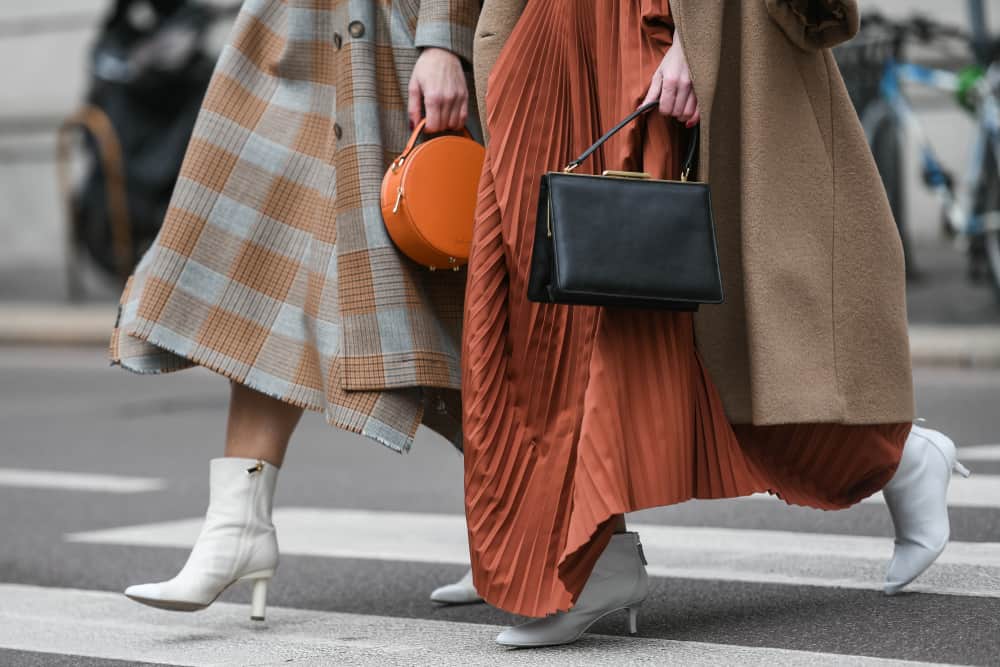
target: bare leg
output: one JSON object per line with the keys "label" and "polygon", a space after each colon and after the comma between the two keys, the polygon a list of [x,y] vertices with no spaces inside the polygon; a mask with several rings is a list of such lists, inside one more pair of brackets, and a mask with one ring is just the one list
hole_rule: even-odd
{"label": "bare leg", "polygon": [[[249,389],[237,383],[232,383],[224,457],[213,459],[210,464],[210,481],[209,508],[200,536],[180,573],[168,581],[130,586],[125,595],[141,603],[160,608],[191,612],[211,605],[221,592],[241,578],[252,575],[254,589],[251,618],[263,621],[268,583],[278,563],[278,550],[272,518],[272,502],[279,468],[283,461],[289,440],[302,414],[301,409]],[[262,464],[251,467],[243,459],[264,460]]]}
{"label": "bare leg", "polygon": [[248,388],[233,381],[231,385],[231,398],[226,437],[225,456],[261,459],[277,467],[282,465],[290,438],[302,414],[302,409]]}

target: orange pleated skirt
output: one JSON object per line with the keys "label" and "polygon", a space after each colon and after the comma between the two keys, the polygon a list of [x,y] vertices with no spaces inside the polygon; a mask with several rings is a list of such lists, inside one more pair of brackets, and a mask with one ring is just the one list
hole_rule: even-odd
{"label": "orange pleated skirt", "polygon": [[[614,515],[699,498],[730,498],[768,491],[791,503],[826,509],[844,508],[879,490],[893,476],[910,424],[863,425],[795,424],[762,427],[729,424],[719,397],[697,354],[691,314],[535,304],[525,298],[540,174],[561,169],[606,130],[638,106],[673,36],[667,0],[530,0],[490,77],[487,103],[490,138],[481,186],[467,288],[463,351],[466,507],[475,586],[489,603],[517,614],[541,616],[571,607],[612,534]],[[604,168],[646,171],[659,178],[676,177],[685,138],[677,122],[653,113],[615,137],[578,171],[599,174]]]}

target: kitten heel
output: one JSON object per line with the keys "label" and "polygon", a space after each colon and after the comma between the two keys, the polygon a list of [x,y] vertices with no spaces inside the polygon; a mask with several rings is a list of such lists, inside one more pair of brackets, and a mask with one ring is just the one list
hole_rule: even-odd
{"label": "kitten heel", "polygon": [[253,587],[251,607],[251,620],[264,622],[265,618],[267,591],[270,577],[263,577],[261,578],[253,578]]}
{"label": "kitten heel", "polygon": [[629,617],[629,631],[630,635],[636,635],[638,632],[637,617],[638,619],[638,606],[634,606],[626,609],[628,613]]}

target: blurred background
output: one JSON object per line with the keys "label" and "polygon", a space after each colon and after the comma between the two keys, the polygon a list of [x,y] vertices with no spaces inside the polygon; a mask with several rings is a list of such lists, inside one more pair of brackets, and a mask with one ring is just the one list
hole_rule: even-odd
{"label": "blurred background", "polygon": [[[0,3],[0,54],[8,64],[0,74],[0,197],[5,204],[0,212],[0,301],[59,303],[71,299],[97,302],[113,300],[119,287],[117,258],[129,265],[158,224],[159,208],[165,198],[215,56],[225,38],[238,2],[221,2],[74,0],[42,0],[30,3]],[[101,222],[108,231],[117,224],[115,206],[97,200],[100,186],[115,178],[108,154],[117,134],[128,193],[124,225],[132,232],[136,246],[130,257],[115,258],[114,234],[100,234]],[[57,162],[59,130],[67,121],[87,133],[70,133],[70,180],[80,195],[75,213],[79,229],[75,243],[69,244],[67,199],[61,189]],[[76,116],[87,102],[104,111],[107,118]],[[106,120],[111,126],[112,133],[101,132]],[[96,171],[93,160],[102,157]]]}
{"label": "blurred background", "polygon": [[[122,279],[156,232],[211,65],[238,5],[231,0],[181,1],[37,0],[31,3],[0,3],[0,59],[10,65],[0,70],[0,303],[0,341],[35,340],[98,342],[105,336]],[[954,73],[968,99],[980,84],[970,68],[985,68],[994,55],[989,48],[973,49],[969,40],[995,33],[1000,25],[1000,1],[983,1],[985,20],[974,15],[967,0],[861,0],[863,12],[884,17],[867,21],[861,37],[838,53],[847,80],[875,147],[906,240],[915,353],[933,361],[1000,356],[1000,338],[981,327],[1000,323],[1000,241],[993,275],[983,243],[984,203],[966,202],[949,229],[939,193],[928,178],[921,152],[924,142],[935,150],[943,177],[951,179],[959,204],[974,187],[965,187],[980,130],[976,99],[961,105],[954,81],[932,87],[914,82],[914,73],[894,73],[914,118],[895,111],[881,88],[888,56]],[[924,325],[956,327],[950,340]],[[981,179],[1000,182],[995,169]],[[980,201],[994,196],[992,191],[979,194]]]}

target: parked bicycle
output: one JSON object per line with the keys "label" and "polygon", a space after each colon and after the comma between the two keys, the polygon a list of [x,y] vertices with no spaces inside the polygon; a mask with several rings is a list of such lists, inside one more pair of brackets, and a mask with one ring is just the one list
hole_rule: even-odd
{"label": "parked bicycle", "polygon": [[[938,196],[945,231],[969,253],[971,278],[990,281],[1000,300],[1000,144],[1000,63],[996,63],[997,42],[984,49],[982,42],[962,30],[918,17],[894,22],[875,12],[865,16],[863,34],[838,56],[850,81],[852,74],[867,71],[874,90],[864,91],[865,78],[854,80],[855,103],[868,94],[869,99],[859,104],[859,114],[888,195],[907,254],[907,274],[914,275],[905,201],[904,148],[910,139],[917,145],[924,184]],[[958,182],[943,165],[903,85],[912,83],[947,95],[976,118],[976,130],[965,171]],[[965,60],[973,49],[986,65],[973,64],[956,71],[931,67],[906,61],[905,52],[909,43],[945,50],[959,46]],[[869,75],[875,71],[874,83]]]}

